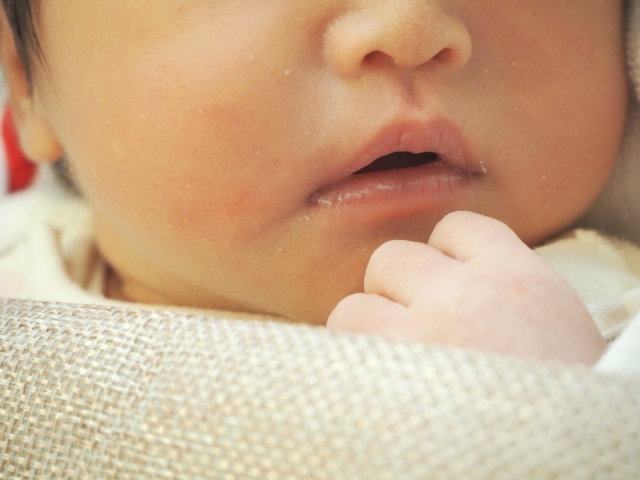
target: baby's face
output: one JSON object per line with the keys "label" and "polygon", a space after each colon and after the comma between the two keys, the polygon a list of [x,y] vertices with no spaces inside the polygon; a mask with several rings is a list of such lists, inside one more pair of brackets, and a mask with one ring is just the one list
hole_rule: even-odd
{"label": "baby's face", "polygon": [[[450,211],[472,210],[507,222],[529,245],[542,241],[571,224],[599,194],[614,164],[624,123],[627,92],[622,41],[621,2],[609,0],[489,0],[153,0],[50,0],[42,3],[39,34],[49,72],[36,77],[36,97],[45,118],[77,172],[83,192],[95,211],[98,243],[123,282],[124,293],[135,299],[279,314],[321,324],[339,299],[360,290],[368,258],[376,248],[389,239],[427,241],[434,224]],[[380,157],[402,151],[421,155],[394,155],[365,169]]]}

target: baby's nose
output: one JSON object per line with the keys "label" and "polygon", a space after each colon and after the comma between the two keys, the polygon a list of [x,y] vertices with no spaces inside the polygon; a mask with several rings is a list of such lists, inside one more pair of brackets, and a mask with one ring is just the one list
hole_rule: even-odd
{"label": "baby's nose", "polygon": [[468,63],[472,49],[472,42],[468,30],[462,21],[442,9],[441,0],[382,0],[353,10],[336,20],[327,30],[325,41],[325,55],[328,62],[341,75],[358,75],[371,68],[390,66],[405,70],[412,70],[429,64],[444,66],[455,71],[462,69]]}

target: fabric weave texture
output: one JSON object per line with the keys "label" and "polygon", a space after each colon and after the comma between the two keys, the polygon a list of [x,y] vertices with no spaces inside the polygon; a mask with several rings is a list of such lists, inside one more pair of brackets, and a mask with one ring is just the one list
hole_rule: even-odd
{"label": "fabric weave texture", "polygon": [[431,346],[396,344],[375,338],[332,334],[321,329],[272,323],[232,321],[172,312],[157,312],[107,307],[1,300],[0,309],[0,477],[15,479],[27,478],[332,479],[632,479],[640,472],[640,377],[599,376],[587,368],[547,364]]}

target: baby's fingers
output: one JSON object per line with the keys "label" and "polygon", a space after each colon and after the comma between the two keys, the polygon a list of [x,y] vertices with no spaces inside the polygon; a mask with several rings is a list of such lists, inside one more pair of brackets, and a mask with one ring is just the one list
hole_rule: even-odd
{"label": "baby's fingers", "polygon": [[380,295],[408,307],[416,296],[424,295],[432,284],[441,280],[444,274],[450,272],[456,262],[431,246],[420,243],[396,240],[388,242],[376,250],[372,256],[366,271],[364,285],[364,293]]}
{"label": "baby's fingers", "polygon": [[474,213],[461,211],[449,214],[437,224],[430,238],[428,244],[452,258],[462,261],[467,261],[481,253],[490,250],[501,249],[504,253],[504,248],[525,246],[512,230],[500,221]]}
{"label": "baby's fingers", "polygon": [[328,329],[339,332],[344,332],[382,335],[391,338],[396,337],[396,326],[406,322],[409,317],[408,310],[403,306],[386,298],[375,295],[355,294],[342,300],[330,315],[326,325]]}

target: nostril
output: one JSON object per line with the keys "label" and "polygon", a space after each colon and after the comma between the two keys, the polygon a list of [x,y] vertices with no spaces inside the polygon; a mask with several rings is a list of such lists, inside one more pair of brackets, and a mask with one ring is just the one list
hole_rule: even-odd
{"label": "nostril", "polygon": [[366,55],[363,59],[363,65],[368,66],[386,66],[395,64],[393,58],[381,51],[375,51]]}
{"label": "nostril", "polygon": [[371,63],[375,61],[376,54],[380,53],[378,52],[371,52],[364,57],[363,62],[363,63],[368,64],[366,63]]}
{"label": "nostril", "polygon": [[453,57],[453,53],[451,49],[449,48],[445,48],[439,52],[434,58],[440,61],[445,63],[449,63],[452,59]]}

